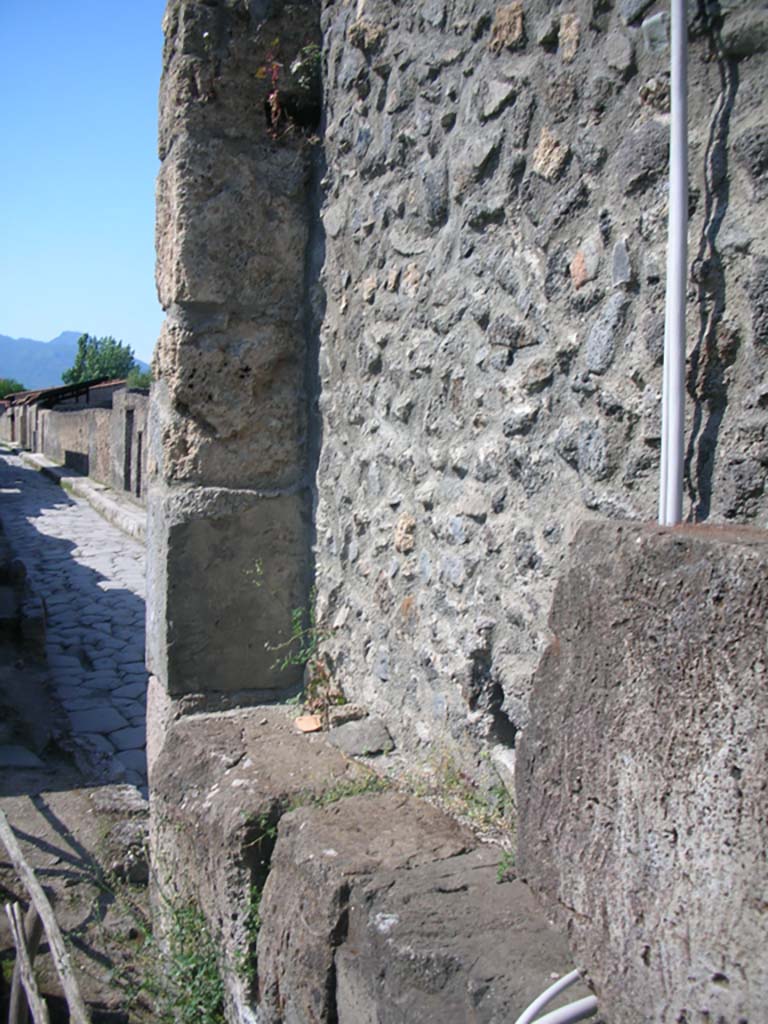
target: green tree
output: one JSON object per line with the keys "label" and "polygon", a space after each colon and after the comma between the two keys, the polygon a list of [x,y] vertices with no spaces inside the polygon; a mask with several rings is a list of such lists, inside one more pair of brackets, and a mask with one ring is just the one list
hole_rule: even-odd
{"label": "green tree", "polygon": [[127,376],[127,384],[129,388],[145,389],[149,389],[152,379],[152,375],[151,370],[142,371],[137,363]]}
{"label": "green tree", "polygon": [[25,386],[16,380],[9,378],[0,378],[0,399],[4,398],[8,395],[17,392],[26,390]]}
{"label": "green tree", "polygon": [[110,336],[99,338],[93,337],[85,333],[78,340],[78,349],[73,366],[62,374],[62,379],[65,384],[77,384],[98,378],[120,379],[126,377],[137,364],[132,349],[127,345]]}

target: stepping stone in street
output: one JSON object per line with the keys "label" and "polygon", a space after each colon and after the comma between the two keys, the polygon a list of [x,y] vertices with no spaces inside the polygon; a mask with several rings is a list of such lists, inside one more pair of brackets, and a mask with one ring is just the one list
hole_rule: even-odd
{"label": "stepping stone in street", "polygon": [[126,770],[123,776],[123,782],[135,787],[143,793],[147,795],[147,783],[146,770],[141,773],[131,770]]}
{"label": "stepping stone in street", "polygon": [[87,695],[89,688],[81,683],[67,683],[56,687],[56,695],[60,700],[73,699]]}
{"label": "stepping stone in street", "polygon": [[146,762],[146,753],[142,750],[133,749],[129,750],[121,751],[116,755],[116,760],[118,760],[128,769],[137,773],[146,778],[147,767]]}
{"label": "stepping stone in street", "polygon": [[114,669],[116,665],[115,658],[111,657],[102,656],[92,659],[93,667],[98,670],[103,669]]}
{"label": "stepping stone in street", "polygon": [[123,642],[110,636],[101,636],[96,642],[98,646],[93,648],[95,655],[101,650],[106,651],[120,651],[125,657],[129,652],[125,651],[125,646]]}
{"label": "stepping stone in street", "polygon": [[144,718],[147,713],[143,704],[137,701],[131,700],[123,700],[117,699],[112,701],[117,710],[127,718],[131,720],[135,718]]}
{"label": "stepping stone in street", "polygon": [[95,709],[103,707],[103,697],[95,695],[91,696],[80,696],[72,698],[62,698],[62,703],[67,711],[72,712]]}
{"label": "stepping stone in street", "polygon": [[126,673],[133,673],[146,672],[146,668],[145,663],[143,661],[135,661],[121,664],[121,670]]}
{"label": "stepping stone in street", "polygon": [[120,729],[128,727],[128,722],[118,711],[110,707],[104,707],[97,710],[74,712],[69,715],[73,731],[78,732],[108,734]]}
{"label": "stepping stone in street", "polygon": [[99,753],[111,756],[115,753],[115,748],[109,740],[104,735],[96,733],[88,733],[90,734],[78,735],[78,741],[82,744]]}
{"label": "stepping stone in street", "polygon": [[54,668],[51,673],[57,691],[64,686],[82,686],[84,682],[84,674],[81,667],[77,669],[67,667],[63,668]]}
{"label": "stepping stone in street", "polygon": [[146,730],[142,727],[128,727],[109,734],[109,738],[118,751],[142,748],[146,741]]}
{"label": "stepping stone in street", "polygon": [[80,661],[77,657],[54,652],[49,655],[47,660],[50,667],[57,669],[70,669],[78,671],[82,671],[82,665]]}
{"label": "stepping stone in street", "polygon": [[85,681],[86,685],[94,689],[105,691],[114,691],[114,688],[120,685],[120,676],[115,672],[100,671],[89,675],[85,677]]}
{"label": "stepping stone in street", "polygon": [[138,697],[145,695],[147,688],[146,680],[143,682],[133,682],[127,683],[114,690],[112,694],[114,698],[124,698],[134,700]]}

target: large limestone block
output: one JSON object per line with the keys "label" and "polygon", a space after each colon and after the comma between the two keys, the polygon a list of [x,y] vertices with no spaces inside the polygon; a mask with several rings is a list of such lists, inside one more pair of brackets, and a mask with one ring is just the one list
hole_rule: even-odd
{"label": "large limestone block", "polygon": [[300,668],[280,669],[280,657],[272,648],[290,638],[293,610],[306,606],[308,586],[308,497],[304,493],[268,496],[251,493],[198,488],[164,496],[156,491],[150,495],[148,525],[148,648],[151,670],[161,679],[171,697],[197,693],[241,693],[284,689],[297,683]]}
{"label": "large limestone block", "polygon": [[768,632],[768,541],[763,531],[705,528],[667,530],[619,523],[590,523],[581,528],[571,552],[570,567],[557,587],[550,623],[554,639],[538,671],[531,706],[531,721],[518,750],[519,863],[523,874],[568,925],[574,955],[590,972],[603,1017],[612,1024],[640,1024],[647,1021],[763,1021],[768,1000],[768,909],[766,764],[768,760]]}
{"label": "large limestone block", "polygon": [[259,1020],[267,1024],[290,1021],[294,1024],[426,1024],[439,1020],[452,1024],[513,1020],[548,983],[552,972],[563,973],[570,968],[566,944],[548,925],[525,886],[518,882],[498,883],[498,850],[478,846],[472,834],[431,806],[403,794],[353,796],[325,809],[304,807],[283,817],[261,906],[262,925],[258,944]]}
{"label": "large limestone block", "polygon": [[242,148],[211,137],[200,141],[182,135],[162,165],[157,182],[157,281],[160,303],[167,309],[175,303],[215,304],[270,316],[295,312],[297,295],[301,294],[307,227],[304,207],[305,155],[291,150],[268,150],[265,144]]}
{"label": "large limestone block", "polygon": [[300,323],[241,319],[221,313],[204,319],[188,316],[166,320],[153,360],[158,381],[154,394],[160,474],[166,482],[187,482],[226,487],[285,488],[294,485],[305,473],[305,449],[307,422],[304,386],[304,341]]}

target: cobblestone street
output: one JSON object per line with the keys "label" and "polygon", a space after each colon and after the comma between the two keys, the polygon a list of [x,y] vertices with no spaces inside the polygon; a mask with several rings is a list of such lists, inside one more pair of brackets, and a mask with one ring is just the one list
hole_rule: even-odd
{"label": "cobblestone street", "polygon": [[35,593],[45,601],[47,661],[54,695],[68,714],[70,728],[78,746],[86,750],[106,779],[146,786],[145,727],[145,701],[148,674],[144,663],[145,547],[105,521],[86,502],[70,496],[42,474],[26,467],[20,458],[3,452],[0,456],[0,515],[8,538],[17,556],[24,562]]}

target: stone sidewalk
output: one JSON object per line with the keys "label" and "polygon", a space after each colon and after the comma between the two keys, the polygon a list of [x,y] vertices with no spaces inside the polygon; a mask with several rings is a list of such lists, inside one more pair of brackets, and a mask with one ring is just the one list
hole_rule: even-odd
{"label": "stone sidewalk", "polygon": [[0,517],[17,556],[25,563],[33,589],[45,601],[47,626],[46,651],[53,692],[68,715],[73,737],[104,780],[128,782],[146,787],[145,720],[147,673],[144,661],[145,546],[106,521],[81,498],[70,495],[43,474],[25,466],[21,458],[0,449]]}

